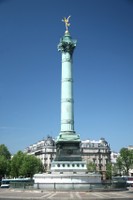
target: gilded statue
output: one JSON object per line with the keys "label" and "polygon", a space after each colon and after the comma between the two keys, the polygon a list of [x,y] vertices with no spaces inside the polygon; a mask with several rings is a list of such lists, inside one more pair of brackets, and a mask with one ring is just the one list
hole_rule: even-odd
{"label": "gilded statue", "polygon": [[68,16],[68,18],[64,17],[62,20],[65,24],[66,32],[68,32],[68,28],[70,25],[69,20],[71,16]]}

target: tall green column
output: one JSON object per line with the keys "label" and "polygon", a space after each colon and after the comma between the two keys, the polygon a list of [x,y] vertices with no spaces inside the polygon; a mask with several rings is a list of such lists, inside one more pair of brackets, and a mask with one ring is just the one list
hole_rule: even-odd
{"label": "tall green column", "polygon": [[58,46],[58,51],[62,52],[61,53],[62,59],[61,58],[62,63],[61,84],[61,129],[59,134],[56,140],[56,147],[57,151],[55,160],[60,161],[81,161],[80,150],[80,139],[79,135],[75,133],[74,126],[74,108],[73,87],[73,53],[76,46],[76,40],[72,39],[68,30],[68,27],[66,27],[66,30],[63,37],[60,40],[60,42]]}

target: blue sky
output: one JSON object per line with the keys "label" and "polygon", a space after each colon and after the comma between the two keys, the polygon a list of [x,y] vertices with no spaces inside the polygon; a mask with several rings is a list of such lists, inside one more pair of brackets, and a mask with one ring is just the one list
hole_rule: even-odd
{"label": "blue sky", "polygon": [[73,58],[74,75],[74,102],[75,124],[75,131],[84,139],[99,140],[102,136],[109,142],[112,150],[119,151],[122,147],[126,147],[133,144],[133,0],[127,0],[49,0],[0,0],[0,143],[6,145],[11,153],[15,153],[19,150],[23,150],[28,146],[35,143],[49,135],[56,137],[60,131],[60,98],[61,76],[61,55],[57,50],[57,46],[61,37],[64,35],[65,28],[63,22],[61,21],[63,17],[71,15],[70,24],[70,33],[73,39],[77,39],[77,46],[75,50]]}

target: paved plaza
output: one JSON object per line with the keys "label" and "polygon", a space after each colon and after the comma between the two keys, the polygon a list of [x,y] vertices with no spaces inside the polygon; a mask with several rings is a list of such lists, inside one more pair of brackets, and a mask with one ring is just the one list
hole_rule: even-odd
{"label": "paved plaza", "polygon": [[0,189],[0,200],[9,200],[7,199],[14,200],[30,200],[28,199],[37,200],[51,200],[90,200],[101,199],[106,200],[110,199],[115,200],[115,199],[120,200],[128,200],[133,199],[133,190],[132,188],[126,191],[118,191],[100,192],[74,192],[70,191],[66,192],[52,191],[36,191],[16,190],[4,189]]}

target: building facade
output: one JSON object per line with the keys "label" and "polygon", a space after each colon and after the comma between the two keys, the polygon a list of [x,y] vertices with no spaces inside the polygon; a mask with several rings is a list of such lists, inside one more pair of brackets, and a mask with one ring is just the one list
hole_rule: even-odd
{"label": "building facade", "polygon": [[106,170],[106,166],[111,160],[111,156],[110,158],[111,153],[109,144],[107,142],[104,138],[101,138],[101,139],[97,141],[93,140],[86,140],[82,141],[81,146],[82,155],[82,159],[87,162],[87,164],[91,163],[95,164],[96,168],[96,172],[97,171],[104,173]]}
{"label": "building facade", "polygon": [[[85,140],[81,141],[81,151],[82,159],[84,162],[85,160],[87,164],[92,163],[94,163],[96,167],[96,171],[98,171],[104,174],[106,170],[106,167],[107,163],[111,162],[111,152],[110,147],[107,141],[103,138],[101,138],[101,139],[97,141],[93,140]],[[55,159],[56,155],[56,148],[55,141],[52,137],[48,136],[47,138],[40,141],[35,144],[31,145],[24,150],[24,152],[30,155],[34,155],[41,160],[44,166],[45,171],[49,171],[51,166],[51,162]]]}

